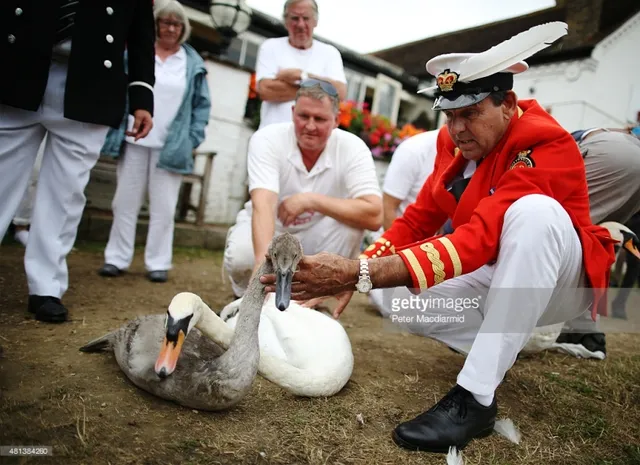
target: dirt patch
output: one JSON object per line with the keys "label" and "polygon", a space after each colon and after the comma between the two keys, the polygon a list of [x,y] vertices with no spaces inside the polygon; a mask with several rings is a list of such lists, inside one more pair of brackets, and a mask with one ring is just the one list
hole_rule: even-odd
{"label": "dirt patch", "polygon": [[[221,254],[197,250],[178,250],[168,284],[155,284],[145,280],[141,249],[137,251],[133,269],[125,277],[104,280],[95,273],[102,263],[102,246],[83,244],[69,256],[71,286],[64,299],[73,321],[58,326],[36,322],[26,311],[27,291],[23,266],[23,249],[10,243],[2,247],[0,266],[0,439],[0,445],[53,445],[55,456],[21,461],[0,456],[0,463],[127,464],[402,464],[445,463],[444,456],[409,452],[396,447],[389,436],[394,426],[433,405],[453,384],[465,359],[434,341],[391,330],[358,295],[341,319],[351,338],[356,364],[351,380],[341,393],[329,399],[299,399],[258,376],[251,392],[237,408],[221,413],[197,412],[160,400],[134,387],[121,372],[111,354],[83,354],[77,348],[138,315],[163,313],[174,294],[183,291],[197,292],[213,309],[220,309],[233,298],[229,286],[221,282]],[[520,359],[498,391],[499,416],[513,419],[524,437],[518,446],[497,435],[470,444],[465,451],[466,464],[640,464],[640,336],[614,333],[607,338],[609,357],[604,361],[578,360],[561,354],[547,353]],[[364,426],[355,419],[361,413]]]}

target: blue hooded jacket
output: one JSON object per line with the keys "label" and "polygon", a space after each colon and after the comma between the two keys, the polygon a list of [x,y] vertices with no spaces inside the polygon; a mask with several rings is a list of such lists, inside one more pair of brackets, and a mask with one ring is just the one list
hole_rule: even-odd
{"label": "blue hooded jacket", "polygon": [[[180,174],[191,174],[194,166],[192,151],[202,143],[205,137],[205,128],[209,120],[211,105],[209,90],[206,77],[207,73],[204,62],[194,48],[185,43],[181,45],[186,50],[187,62],[186,78],[187,85],[181,105],[169,129],[165,143],[161,151],[157,167]],[[126,145],[125,141],[129,110],[128,106],[119,129],[110,128],[101,151],[102,155],[118,158],[123,152]]]}

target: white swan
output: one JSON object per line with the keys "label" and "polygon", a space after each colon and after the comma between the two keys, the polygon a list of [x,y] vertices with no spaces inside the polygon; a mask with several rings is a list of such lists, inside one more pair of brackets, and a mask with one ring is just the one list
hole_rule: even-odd
{"label": "white swan", "polygon": [[[575,348],[569,346],[574,346],[574,344],[569,344],[555,343],[564,326],[564,322],[555,324],[536,328],[525,346],[521,351],[525,353],[535,353],[554,348],[561,350],[575,356],[579,355]],[[620,250],[624,249],[640,259],[640,241],[634,232],[624,225],[617,222],[603,222],[598,225],[608,230],[612,238],[619,242],[613,246],[617,256]]]}
{"label": "white swan", "polygon": [[[295,302],[290,302],[286,311],[281,311],[276,307],[276,295],[272,293],[267,296],[263,306],[259,328],[259,337],[261,353],[259,372],[262,376],[279,385],[295,395],[309,397],[330,396],[339,392],[349,380],[353,371],[354,359],[349,338],[343,326],[336,320],[324,313],[303,306]],[[224,307],[220,316],[230,328],[235,329],[239,307],[242,302],[242,297]]]}

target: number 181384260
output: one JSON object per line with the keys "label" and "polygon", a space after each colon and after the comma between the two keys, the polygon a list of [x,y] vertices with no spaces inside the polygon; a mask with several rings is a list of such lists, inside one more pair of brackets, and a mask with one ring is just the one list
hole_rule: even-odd
{"label": "number 181384260", "polygon": [[0,446],[0,456],[48,456],[53,455],[52,453],[53,449],[52,446]]}

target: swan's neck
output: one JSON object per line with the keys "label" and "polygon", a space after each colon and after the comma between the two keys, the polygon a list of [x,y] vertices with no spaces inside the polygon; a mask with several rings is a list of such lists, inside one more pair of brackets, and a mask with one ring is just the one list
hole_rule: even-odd
{"label": "swan's neck", "polygon": [[265,298],[264,286],[259,280],[260,276],[274,273],[273,266],[269,260],[265,260],[260,267],[251,280],[243,296],[238,313],[237,321],[231,342],[228,350],[233,352],[250,350],[259,353],[258,329],[260,321],[260,317]]}
{"label": "swan's neck", "polygon": [[202,301],[198,301],[199,305],[201,305],[200,318],[196,325],[197,328],[206,336],[221,346],[225,349],[229,349],[233,335],[233,330],[212,310]]}
{"label": "swan's neck", "polygon": [[261,312],[265,296],[264,285],[260,283],[259,277],[264,274],[273,274],[273,268],[270,262],[265,262],[259,269],[247,288],[240,306],[235,331],[231,328],[200,299],[194,305],[200,305],[200,317],[196,327],[206,336],[226,349],[225,357],[245,355],[247,350],[258,353],[259,349],[258,330]]}
{"label": "swan's neck", "polygon": [[260,374],[268,380],[286,388],[289,389],[302,381],[304,377],[305,373],[304,371],[285,360],[263,353],[261,353],[259,364]]}

